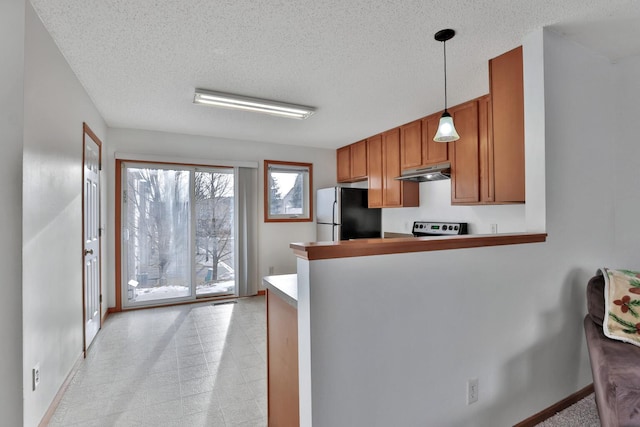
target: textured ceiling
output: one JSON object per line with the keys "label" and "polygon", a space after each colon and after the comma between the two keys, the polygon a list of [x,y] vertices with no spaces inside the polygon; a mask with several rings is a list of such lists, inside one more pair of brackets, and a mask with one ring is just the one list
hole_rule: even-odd
{"label": "textured ceiling", "polygon": [[[463,0],[296,0],[30,0],[35,9],[110,127],[136,128],[299,145],[335,148],[440,110],[443,106],[442,43],[433,40],[434,33],[443,28],[454,28],[458,35],[447,43],[449,105],[453,105],[488,92],[487,60],[521,44],[525,35],[546,25],[614,61],[640,53],[640,0],[503,0],[485,1]],[[302,121],[193,105],[193,88],[202,88],[317,107],[317,113]]]}

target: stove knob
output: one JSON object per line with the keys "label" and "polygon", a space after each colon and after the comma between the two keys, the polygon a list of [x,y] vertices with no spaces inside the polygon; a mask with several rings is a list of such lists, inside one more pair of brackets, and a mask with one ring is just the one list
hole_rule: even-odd
{"label": "stove knob", "polygon": [[455,229],[456,231],[459,229],[458,225],[455,225],[454,227],[454,231]]}
{"label": "stove knob", "polygon": [[443,227],[443,231],[444,229],[446,231],[448,228],[447,224],[446,226],[445,224]]}

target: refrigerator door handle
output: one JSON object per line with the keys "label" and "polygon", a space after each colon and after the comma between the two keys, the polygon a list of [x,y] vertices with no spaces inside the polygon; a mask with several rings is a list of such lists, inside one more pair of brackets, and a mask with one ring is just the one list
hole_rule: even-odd
{"label": "refrigerator door handle", "polygon": [[336,224],[336,216],[337,200],[334,200],[332,210],[332,223],[335,224]]}

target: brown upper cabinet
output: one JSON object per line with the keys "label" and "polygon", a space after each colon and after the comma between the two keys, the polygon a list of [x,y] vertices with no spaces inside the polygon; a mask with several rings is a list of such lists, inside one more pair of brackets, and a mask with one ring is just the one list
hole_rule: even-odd
{"label": "brown upper cabinet", "polygon": [[337,161],[337,182],[349,182],[351,179],[351,153],[350,155],[351,147],[349,146],[338,148],[336,153]]}
{"label": "brown upper cabinet", "polygon": [[451,204],[461,204],[476,203],[480,202],[479,187],[480,176],[479,167],[479,161],[480,155],[479,151],[478,112],[478,100],[473,100],[449,109],[457,131],[460,136],[459,140],[444,145],[448,145],[449,157],[451,161]]}
{"label": "brown upper cabinet", "polygon": [[448,161],[448,152],[446,143],[439,143],[432,140],[435,135],[438,127],[440,117],[442,113],[440,112],[407,124],[400,127],[401,135],[401,166],[402,170],[418,168],[445,162]]}
{"label": "brown upper cabinet", "polygon": [[367,139],[367,163],[369,176],[368,185],[368,204],[370,208],[378,208],[383,206],[383,158],[382,135],[377,135]]}
{"label": "brown upper cabinet", "polygon": [[491,99],[493,159],[493,171],[494,179],[495,203],[516,203],[525,201],[525,187],[524,128],[524,107],[522,46],[489,60],[490,95]]}
{"label": "brown upper cabinet", "polygon": [[[469,131],[461,127],[467,125],[468,117],[459,119],[454,115],[455,126],[462,139],[449,144],[449,153],[452,164],[452,204],[466,205],[473,204],[500,204],[521,203],[525,201],[524,116],[522,48],[519,47],[489,61],[490,88],[491,93],[474,101],[477,105],[477,135],[471,134],[472,138],[477,140],[477,145],[471,144],[466,135]],[[450,110],[455,110],[460,107],[455,107]]]}
{"label": "brown upper cabinet", "polygon": [[419,188],[417,182],[400,181],[395,179],[401,172],[400,128],[396,128],[368,139],[368,152],[369,188],[368,198],[370,207],[419,207]]}
{"label": "brown upper cabinet", "polygon": [[478,132],[479,154],[480,192],[480,200],[484,203],[491,204],[495,202],[494,191],[494,161],[491,124],[492,123],[490,95],[486,95],[478,99]]}
{"label": "brown upper cabinet", "polygon": [[[442,112],[435,113],[362,141],[337,149],[338,182],[353,182],[369,178],[369,207],[400,207],[419,206],[418,183],[394,180],[402,171],[451,161],[451,204],[459,205],[525,203],[524,110],[522,48],[518,47],[489,61],[490,94],[449,108],[461,139],[447,144],[433,141]],[[361,165],[363,156],[367,158],[366,165]]]}
{"label": "brown upper cabinet", "polygon": [[367,140],[363,140],[347,146],[339,148],[337,151],[337,181],[343,183],[361,181],[366,180],[368,175],[367,170]]}
{"label": "brown upper cabinet", "polygon": [[402,170],[416,168],[422,165],[422,123],[420,119],[400,127],[400,138],[401,168]]}

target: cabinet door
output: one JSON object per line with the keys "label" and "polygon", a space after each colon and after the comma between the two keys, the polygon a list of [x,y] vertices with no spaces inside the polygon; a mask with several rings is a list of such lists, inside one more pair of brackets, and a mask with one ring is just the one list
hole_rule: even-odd
{"label": "cabinet door", "polygon": [[355,181],[356,180],[362,180],[367,178],[367,144],[366,139],[355,143],[350,146],[351,148],[350,152],[351,156],[351,179]]}
{"label": "cabinet door", "polygon": [[401,181],[395,179],[400,173],[400,133],[398,128],[383,133],[383,185],[383,205],[389,207],[402,206],[402,188]]}
{"label": "cabinet door", "polygon": [[417,168],[423,164],[422,157],[422,124],[420,119],[411,123],[405,125],[400,128],[401,154],[401,169],[406,169]]}
{"label": "cabinet door", "polygon": [[445,162],[449,160],[448,153],[448,143],[435,142],[433,139],[437,131],[439,124],[439,120],[442,114],[442,112],[428,116],[422,119],[422,129],[423,133],[422,138],[422,156],[424,165],[431,165]]}
{"label": "cabinet door", "polygon": [[415,207],[419,206],[419,187],[417,182],[401,181],[396,179],[401,173],[400,129],[396,128],[382,134],[383,179],[383,207]]}
{"label": "cabinet door", "polygon": [[523,81],[522,47],[519,47],[489,61],[490,86],[493,126],[494,175],[495,197],[495,202],[525,202],[524,146],[524,114]]}
{"label": "cabinet door", "polygon": [[460,136],[459,140],[449,143],[449,157],[451,161],[451,178],[452,204],[471,204],[479,202],[479,155],[478,132],[478,107],[477,101],[472,101],[456,107],[450,110],[457,131]]}
{"label": "cabinet door", "polygon": [[479,147],[480,161],[479,165],[480,171],[480,200],[484,203],[491,203],[495,201],[494,194],[494,159],[491,129],[491,115],[490,96],[488,95],[478,99],[478,115]]}
{"label": "cabinet door", "polygon": [[346,147],[339,148],[336,153],[337,159],[337,182],[349,182],[351,179],[351,163],[350,146],[344,146]]}
{"label": "cabinet door", "polygon": [[367,158],[368,174],[369,178],[368,183],[368,203],[369,207],[382,207],[383,203],[383,198],[382,194],[383,186],[383,174],[382,135],[377,135],[367,139]]}

